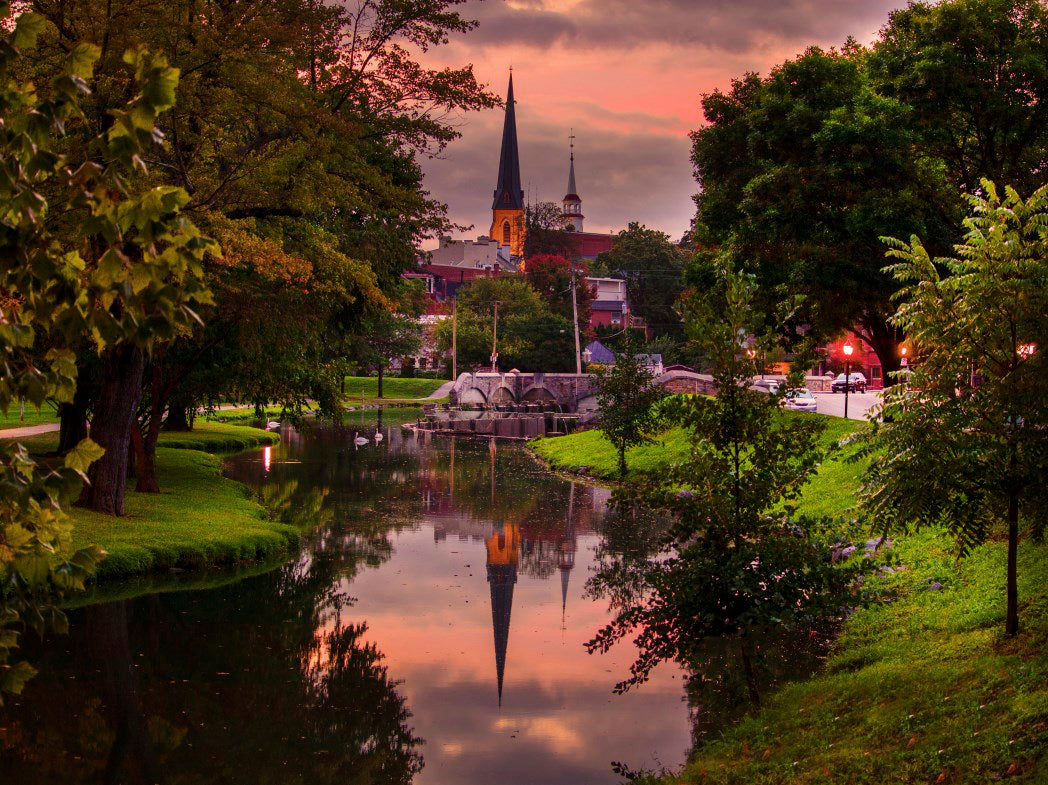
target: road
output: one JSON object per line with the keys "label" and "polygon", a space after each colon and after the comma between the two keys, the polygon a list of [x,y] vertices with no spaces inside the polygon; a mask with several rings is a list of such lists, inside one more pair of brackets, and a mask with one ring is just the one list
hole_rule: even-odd
{"label": "road", "polygon": [[[880,390],[863,393],[848,393],[848,419],[864,420],[870,408],[880,401]],[[845,396],[843,393],[826,393],[814,392],[817,401],[819,413],[832,416],[843,417]]]}

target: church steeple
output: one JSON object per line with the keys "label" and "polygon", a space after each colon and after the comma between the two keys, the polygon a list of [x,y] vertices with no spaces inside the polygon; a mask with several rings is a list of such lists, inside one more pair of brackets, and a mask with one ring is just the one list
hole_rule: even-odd
{"label": "church steeple", "polygon": [[524,209],[524,193],[522,189],[515,117],[515,107],[512,75],[511,71],[507,95],[498,177],[492,206],[492,210],[507,209]]}
{"label": "church steeple", "polygon": [[562,201],[562,212],[561,216],[562,226],[566,231],[583,232],[583,217],[581,206],[581,199],[577,193],[574,165],[574,155],[573,150],[575,137],[573,131],[569,135],[570,146],[569,167],[569,172],[567,192]]}
{"label": "church steeple", "polygon": [[507,95],[497,184],[493,194],[493,220],[490,232],[491,239],[503,246],[509,246],[511,256],[521,256],[523,252],[524,222],[524,192],[522,188],[515,116],[515,105],[512,74],[511,70]]}
{"label": "church steeple", "polygon": [[490,591],[496,667],[498,702],[501,706],[513,597],[513,587],[517,580],[521,534],[517,523],[499,525],[486,542],[487,557],[486,566]]}

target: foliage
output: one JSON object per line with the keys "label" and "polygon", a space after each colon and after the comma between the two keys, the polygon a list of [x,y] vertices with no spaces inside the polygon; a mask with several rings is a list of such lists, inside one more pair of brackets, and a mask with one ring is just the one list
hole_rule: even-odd
{"label": "foliage", "polygon": [[525,206],[525,227],[524,254],[526,269],[530,268],[533,258],[545,255],[561,256],[570,258],[575,253],[575,246],[568,232],[563,228],[561,216],[562,207],[553,202],[539,202]]}
{"label": "foliage", "polygon": [[681,322],[676,310],[676,302],[683,290],[683,273],[687,256],[684,250],[672,242],[666,234],[631,221],[627,229],[619,232],[610,251],[599,254],[592,267],[593,274],[621,277],[626,280],[627,292],[632,312],[641,317],[656,334],[666,333],[679,335],[682,331]]}
{"label": "foliage", "polygon": [[[161,59],[142,52],[128,54],[140,92],[124,110],[113,110],[109,128],[95,143],[113,162],[106,168],[86,158],[65,157],[60,140],[68,123],[75,121],[98,50],[86,45],[73,47],[47,97],[40,96],[32,84],[18,78],[23,50],[33,48],[44,21],[33,14],[20,14],[7,29],[0,56],[0,158],[3,175],[0,190],[0,287],[5,293],[0,344],[6,359],[0,385],[0,407],[6,411],[15,397],[39,407],[47,397],[64,402],[73,398],[76,368],[68,345],[86,332],[100,347],[129,337],[147,344],[154,331],[191,314],[187,306],[207,293],[189,283],[184,292],[170,283],[195,276],[202,253],[211,246],[187,222],[173,216],[182,202],[176,189],[157,189],[128,198],[122,181],[152,141],[155,114],[170,104],[171,74]],[[66,507],[103,451],[91,440],[83,440],[66,455],[63,466],[42,470],[19,444],[6,445],[0,454],[2,480],[0,536],[0,692],[18,692],[34,671],[26,663],[9,661],[22,625],[42,635],[46,629],[64,630],[67,622],[56,604],[64,592],[81,588],[103,552],[94,545],[72,553]],[[59,213],[75,214],[77,245],[62,244],[47,221],[52,203]],[[39,364],[32,355],[42,332],[52,344]],[[99,252],[85,260],[79,251],[89,248]],[[7,21],[11,8],[4,2],[0,14]]]}
{"label": "foliage", "polygon": [[913,372],[896,388],[885,394],[879,413],[885,421],[872,433],[873,460],[864,478],[862,506],[884,531],[905,531],[914,526],[946,524],[953,532],[962,555],[987,539],[999,522],[1007,521],[1009,549],[1007,632],[1013,636],[1018,630],[1015,565],[1021,516],[1028,520],[1039,537],[1043,532],[1047,497],[1044,479],[1048,474],[1048,364],[1044,361],[1048,335],[1048,187],[1042,188],[1025,201],[1010,187],[1002,197],[991,182],[983,180],[984,194],[969,197],[971,213],[963,222],[967,233],[954,258],[932,258],[916,236],[907,244],[891,239],[889,255],[900,260],[887,268],[902,286],[894,322],[910,336],[914,351]]}
{"label": "foliage", "polygon": [[[790,627],[837,603],[834,595],[848,581],[848,572],[830,566],[823,550],[811,535],[816,523],[796,513],[796,499],[818,467],[820,421],[814,418],[779,418],[779,398],[749,388],[752,367],[746,354],[748,336],[760,331],[760,319],[752,313],[753,281],[723,261],[716,286],[686,302],[689,331],[711,361],[717,396],[674,396],[662,406],[665,416],[684,427],[691,446],[685,459],[616,492],[617,504],[639,503],[670,516],[671,526],[659,552],[629,569],[643,590],[623,597],[612,621],[587,644],[591,651],[604,651],[631,633],[639,652],[629,677],[616,687],[620,691],[645,681],[658,662],[671,659],[693,669],[696,679],[704,675],[703,648],[711,639],[736,639],[752,702],[760,701],[752,659],[754,638],[766,631]],[[621,572],[614,564],[596,574],[591,587],[600,592],[609,580],[620,580]]]}
{"label": "foliage", "polygon": [[581,331],[585,331],[590,321],[590,314],[594,293],[586,283],[585,279],[588,274],[587,265],[582,261],[571,263],[565,256],[545,254],[529,258],[526,266],[525,277],[528,282],[542,298],[553,313],[571,321],[574,317],[571,292],[573,272],[575,277],[575,296],[578,322]]}
{"label": "foliage", "polygon": [[627,473],[626,452],[628,448],[650,441],[651,434],[657,431],[661,422],[656,406],[665,396],[664,389],[655,384],[650,370],[638,361],[630,333],[626,333],[621,352],[616,354],[616,363],[609,367],[598,366],[595,373],[597,383],[601,433],[615,446],[618,454],[619,479],[624,479]]}
{"label": "foliage", "polygon": [[[459,290],[457,346],[459,368],[490,369],[495,308],[498,304],[497,347],[499,357],[498,366],[504,369],[516,368],[522,371],[571,372],[575,368],[573,327],[570,321],[553,313],[535,290],[522,277],[477,277],[469,286]],[[450,320],[443,320],[436,329],[438,351],[445,352],[451,349],[452,327]]]}
{"label": "foliage", "polygon": [[949,0],[939,3],[915,2],[892,12],[875,45],[870,67],[880,93],[903,102],[910,108],[920,150],[930,158],[944,162],[948,179],[964,193],[976,191],[982,178],[1016,187],[1021,193],[1030,193],[1044,183],[1048,156],[1048,117],[1043,109],[1048,100],[1048,8],[1038,0]]}
{"label": "foliage", "polygon": [[899,368],[898,331],[887,322],[894,285],[882,272],[880,236],[919,233],[940,244],[952,235],[948,219],[957,201],[937,160],[920,154],[911,108],[900,100],[879,94],[869,75],[869,52],[851,42],[841,50],[812,49],[778,66],[764,79],[752,73],[734,81],[729,92],[713,91],[702,98],[707,125],[692,134],[692,160],[702,189],[697,198],[696,238],[705,249],[689,283],[699,289],[713,262],[711,249],[729,249],[737,265],[757,274],[763,309],[770,315],[785,296],[804,295],[804,304],[791,321],[783,324],[783,337],[792,344],[800,326],[827,342],[846,329],[854,329],[874,348],[885,371]]}

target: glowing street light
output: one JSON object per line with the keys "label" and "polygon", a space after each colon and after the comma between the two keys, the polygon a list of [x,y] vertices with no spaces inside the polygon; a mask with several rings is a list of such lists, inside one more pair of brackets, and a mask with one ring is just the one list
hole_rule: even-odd
{"label": "glowing street light", "polygon": [[855,348],[849,343],[845,343],[842,349],[846,359],[845,364],[845,394],[844,417],[848,419],[848,411],[849,389],[851,385],[850,378],[850,358]]}
{"label": "glowing street light", "polygon": [[1036,345],[1032,343],[1023,344],[1018,347],[1018,353],[1022,358],[1027,359],[1035,353],[1036,349]]}

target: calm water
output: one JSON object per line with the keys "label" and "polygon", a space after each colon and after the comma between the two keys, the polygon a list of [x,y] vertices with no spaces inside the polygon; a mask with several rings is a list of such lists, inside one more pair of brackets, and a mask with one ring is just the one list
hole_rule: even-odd
{"label": "calm water", "polygon": [[299,555],[287,564],[255,576],[181,575],[146,596],[97,604],[71,613],[72,633],[26,649],[41,672],[22,696],[0,711],[0,782],[343,783],[447,785],[616,783],[610,762],[620,761],[635,769],[679,766],[691,744],[689,714],[680,671],[664,665],[642,689],[622,696],[611,693],[615,682],[625,676],[634,651],[627,645],[608,655],[588,655],[583,645],[609,616],[607,601],[585,596],[585,582],[598,560],[639,547],[637,526],[608,512],[608,492],[564,481],[543,471],[516,445],[408,436],[388,420],[379,428],[361,425],[305,436],[289,432],[280,446],[231,458],[226,469],[289,523],[314,525]]}

